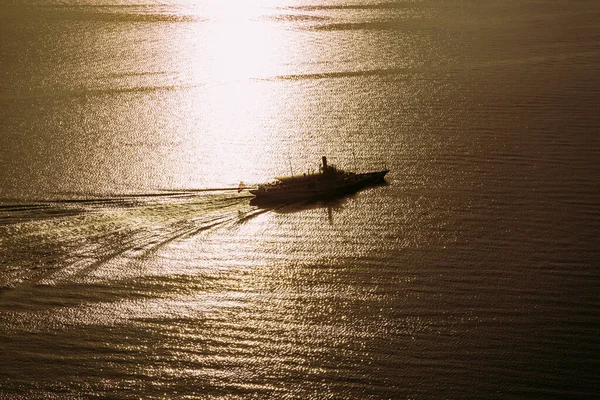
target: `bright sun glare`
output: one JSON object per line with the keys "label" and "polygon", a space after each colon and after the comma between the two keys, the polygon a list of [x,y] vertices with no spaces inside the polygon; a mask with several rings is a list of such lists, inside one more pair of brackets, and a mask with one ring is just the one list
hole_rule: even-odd
{"label": "bright sun glare", "polygon": [[[266,17],[279,7],[272,1],[250,1],[228,2],[210,0],[197,3],[189,2],[189,7],[185,12],[193,13],[200,22],[191,25],[193,40],[181,49],[192,80],[204,88],[190,93],[198,97],[190,100],[195,104],[195,115],[188,116],[189,121],[202,121],[208,118],[215,122],[209,126],[199,123],[204,131],[196,132],[194,128],[195,149],[203,154],[205,164],[217,166],[227,163],[217,170],[219,175],[228,185],[239,179],[253,179],[245,175],[250,171],[256,171],[257,153],[264,153],[268,145],[266,121],[273,121],[273,100],[264,90],[269,89],[268,85],[260,85],[257,80],[277,76],[286,51],[282,44],[281,27]],[[197,165],[198,172],[207,167]]]}

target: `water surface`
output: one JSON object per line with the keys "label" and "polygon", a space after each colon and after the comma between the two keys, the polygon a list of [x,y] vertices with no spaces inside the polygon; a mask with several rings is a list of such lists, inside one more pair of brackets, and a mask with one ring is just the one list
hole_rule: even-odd
{"label": "water surface", "polygon": [[[218,2],[28,1],[3,4],[0,55],[0,399],[51,398],[538,398],[593,397],[599,390],[598,308],[599,210],[600,8],[595,2],[475,1],[354,2],[260,1],[233,5]],[[387,184],[328,201],[287,203],[267,208],[254,207],[247,192],[197,190],[259,183],[274,176],[317,168],[322,154],[341,168],[363,170],[388,167]]]}

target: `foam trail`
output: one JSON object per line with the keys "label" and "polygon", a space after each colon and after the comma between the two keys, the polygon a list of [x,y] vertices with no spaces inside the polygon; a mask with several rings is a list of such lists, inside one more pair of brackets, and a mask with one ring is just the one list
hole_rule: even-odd
{"label": "foam trail", "polygon": [[250,215],[255,211],[248,203],[249,196],[223,193],[219,194],[190,194],[183,196],[146,195],[85,200],[64,200],[52,202],[0,207],[0,287],[18,287],[24,284],[51,285],[70,280],[86,280],[105,265],[146,255],[175,240],[200,234],[238,220],[240,215]]}

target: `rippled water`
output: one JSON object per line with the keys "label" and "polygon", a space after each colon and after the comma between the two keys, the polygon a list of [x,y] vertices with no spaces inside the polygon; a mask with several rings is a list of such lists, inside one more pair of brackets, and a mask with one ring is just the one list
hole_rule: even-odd
{"label": "rippled water", "polygon": [[[599,249],[600,7],[594,2],[479,1],[311,2],[301,0],[240,2],[234,6],[216,1],[5,1],[0,12],[0,336],[0,399],[58,398],[592,398],[599,390]],[[287,203],[264,208],[252,204],[248,192],[202,190],[237,186],[240,179],[251,185],[279,175],[316,168],[322,155],[350,171],[389,167],[388,183],[328,201]]]}

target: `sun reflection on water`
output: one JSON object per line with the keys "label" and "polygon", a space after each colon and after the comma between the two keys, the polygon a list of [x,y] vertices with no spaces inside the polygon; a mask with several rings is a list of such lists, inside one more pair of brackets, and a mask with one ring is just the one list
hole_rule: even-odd
{"label": "sun reflection on water", "polygon": [[[281,30],[263,17],[271,13],[276,4],[272,1],[252,1],[236,2],[235,5],[218,1],[204,1],[199,3],[193,2],[186,3],[184,14],[194,14],[201,23],[193,24],[194,36],[202,50],[188,58],[193,67],[198,67],[198,73],[208,73],[210,83],[219,82],[234,81],[265,76],[280,60],[283,43],[279,39]],[[193,47],[186,50],[193,52]]]}
{"label": "sun reflection on water", "polygon": [[180,176],[187,174],[198,177],[189,179],[189,185],[235,185],[241,180],[257,183],[269,178],[269,174],[260,166],[277,153],[278,139],[273,138],[273,131],[280,131],[284,124],[281,120],[285,115],[283,93],[274,91],[271,86],[259,79],[276,75],[278,69],[287,57],[287,50],[281,37],[281,27],[262,18],[274,3],[267,1],[241,2],[234,6],[215,1],[210,1],[197,4],[190,3],[187,12],[195,13],[204,22],[191,24],[187,42],[180,45],[177,56],[186,66],[182,68],[189,76],[185,79],[202,84],[197,89],[184,91],[182,101],[188,113],[181,116],[179,134],[183,137],[185,158],[190,162]]}
{"label": "sun reflection on water", "polygon": [[211,58],[192,61],[198,65],[204,64],[208,69],[211,82],[236,81],[246,79],[268,76],[269,71],[272,71],[278,60],[278,55],[277,31],[263,22],[250,21],[212,24],[203,31],[204,39],[209,47],[208,52]]}

